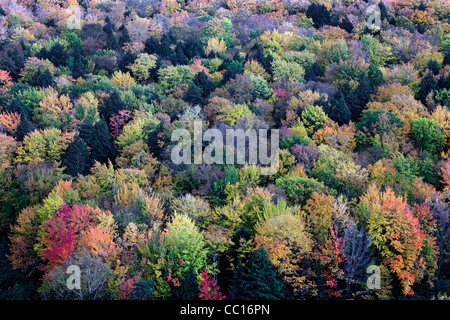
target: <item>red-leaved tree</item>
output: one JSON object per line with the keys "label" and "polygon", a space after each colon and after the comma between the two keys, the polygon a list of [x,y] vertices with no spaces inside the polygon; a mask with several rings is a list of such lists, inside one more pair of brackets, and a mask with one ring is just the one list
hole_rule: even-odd
{"label": "red-leaved tree", "polygon": [[204,271],[201,272],[201,277],[199,285],[200,294],[199,292],[199,298],[203,300],[223,300],[227,297],[219,291],[221,289],[220,288],[217,284],[217,283],[212,276],[208,274],[209,270],[208,266]]}

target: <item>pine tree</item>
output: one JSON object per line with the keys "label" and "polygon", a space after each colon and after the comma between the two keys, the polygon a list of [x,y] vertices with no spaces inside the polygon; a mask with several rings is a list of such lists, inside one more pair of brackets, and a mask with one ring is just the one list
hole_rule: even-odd
{"label": "pine tree", "polygon": [[23,141],[24,137],[29,134],[29,133],[34,131],[34,128],[32,122],[29,120],[30,119],[22,114],[21,116],[21,120],[15,131],[14,136],[18,141]]}
{"label": "pine tree", "polygon": [[426,104],[426,99],[429,93],[437,89],[437,83],[431,71],[429,72],[428,72],[426,76],[423,77],[420,83],[419,97],[422,103]]}
{"label": "pine tree", "polygon": [[174,65],[185,65],[189,64],[189,61],[185,54],[183,50],[183,46],[181,42],[179,42],[176,47],[175,49],[175,53],[171,55],[171,60]]}
{"label": "pine tree", "polygon": [[193,84],[200,88],[202,92],[202,96],[204,97],[208,97],[210,93],[214,91],[215,90],[215,86],[213,81],[208,77],[204,71],[201,71],[195,75],[193,82]]}
{"label": "pine tree", "polygon": [[352,24],[347,15],[346,15],[339,24],[339,27],[343,29],[347,32],[351,34],[354,28],[353,24]]}
{"label": "pine tree", "polygon": [[70,175],[75,177],[79,174],[84,175],[89,173],[90,157],[90,153],[87,145],[84,140],[77,135],[74,139],[69,145],[65,152],[61,157],[61,163],[65,168],[64,172]]}
{"label": "pine tree", "polygon": [[149,54],[153,54],[157,52],[159,45],[160,47],[159,41],[156,37],[152,36],[151,35],[144,43],[144,52]]}
{"label": "pine tree", "polygon": [[94,124],[88,121],[83,122],[79,129],[80,133],[80,137],[84,140],[90,149],[91,153],[91,165],[94,161],[98,161],[101,163],[106,163],[109,159],[113,160],[115,151],[110,132],[108,126],[102,117],[101,120]]}
{"label": "pine tree", "polygon": [[129,72],[128,66],[134,63],[134,62],[137,58],[137,55],[129,50],[127,50],[120,61],[118,65],[119,70],[125,73],[125,72]]}
{"label": "pine tree", "polygon": [[64,47],[61,44],[57,43],[51,47],[49,54],[49,59],[54,65],[58,67],[67,65],[68,56],[67,52]]}
{"label": "pine tree", "polygon": [[342,93],[345,101],[351,114],[351,119],[353,122],[357,122],[359,118],[360,113],[362,112],[362,108],[361,107],[358,103],[355,93],[351,87],[348,81],[342,86],[341,91]]}
{"label": "pine tree", "polygon": [[359,83],[355,91],[356,102],[350,110],[352,114],[352,120],[356,121],[359,117],[362,111],[370,99],[370,96],[374,91],[373,87],[367,75],[364,72],[359,79]]}
{"label": "pine tree", "polygon": [[315,61],[310,67],[306,69],[304,78],[305,78],[306,81],[314,81],[319,77],[323,76],[323,70],[319,63],[320,62]]}
{"label": "pine tree", "polygon": [[331,21],[331,16],[329,11],[326,7],[325,5],[321,4],[312,3],[308,8],[306,12],[307,17],[312,19],[314,24],[314,28],[318,29],[325,25],[330,25]]}
{"label": "pine tree", "polygon": [[188,59],[199,58],[206,58],[206,56],[202,42],[197,38],[194,39],[196,40],[192,39],[186,42],[184,51]]}
{"label": "pine tree", "polygon": [[339,91],[333,99],[332,98],[329,104],[325,110],[329,118],[335,121],[340,125],[344,124],[348,124],[351,119],[351,114],[347,104],[344,98],[344,95]]}
{"label": "pine tree", "polygon": [[161,44],[157,47],[156,52],[158,55],[164,58],[174,54],[174,52],[171,48],[170,46],[171,46],[170,40],[168,38],[164,38],[161,40]]}
{"label": "pine tree", "polygon": [[127,28],[123,25],[122,24],[118,31],[120,32],[120,37],[119,35],[118,42],[121,49],[126,43],[130,43],[131,41],[131,39]]}
{"label": "pine tree", "polygon": [[76,79],[80,77],[84,77],[85,73],[85,66],[83,60],[83,50],[80,44],[78,44],[74,47],[73,54],[73,61],[72,72],[72,76]]}
{"label": "pine tree", "polygon": [[100,115],[105,119],[109,120],[113,114],[116,114],[120,111],[118,110],[122,110],[126,109],[125,103],[124,103],[120,97],[119,93],[117,91],[113,91],[108,98],[104,101],[103,105],[99,108]]}
{"label": "pine tree", "polygon": [[53,83],[53,77],[51,73],[47,68],[43,71],[39,68],[32,77],[30,85],[33,86],[45,88],[51,86]]}
{"label": "pine tree", "polygon": [[375,64],[371,64],[369,65],[368,74],[369,80],[372,86],[375,87],[379,85],[383,82],[383,75],[380,69]]}
{"label": "pine tree", "polygon": [[263,244],[257,250],[251,253],[245,266],[240,265],[238,268],[230,291],[232,299],[247,300],[279,300],[285,298],[285,294],[283,293],[284,285],[278,274],[276,267],[271,262]]}
{"label": "pine tree", "polygon": [[194,105],[204,105],[205,102],[202,96],[202,91],[195,84],[191,84],[183,97],[183,100]]}
{"label": "pine tree", "polygon": [[437,61],[433,59],[434,60],[430,60],[427,64],[427,68],[434,74],[432,75],[437,75],[439,73],[440,69],[440,67]]}
{"label": "pine tree", "polygon": [[105,24],[103,27],[103,31],[107,34],[106,47],[108,49],[116,51],[119,49],[119,43],[114,33],[114,27],[110,20],[108,16],[105,19]]}
{"label": "pine tree", "polygon": [[176,299],[181,300],[198,300],[199,284],[197,274],[194,268],[191,264],[187,270],[184,270],[182,279],[180,282],[180,286],[174,295]]}

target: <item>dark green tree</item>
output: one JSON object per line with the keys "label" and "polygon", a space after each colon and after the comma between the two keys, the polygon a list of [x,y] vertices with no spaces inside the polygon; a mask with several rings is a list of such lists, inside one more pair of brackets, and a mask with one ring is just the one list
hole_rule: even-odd
{"label": "dark green tree", "polygon": [[23,141],[24,137],[34,130],[33,124],[32,123],[26,115],[25,117],[22,113],[21,118],[21,120],[15,131],[14,136],[18,141]]}
{"label": "dark green tree", "polygon": [[353,24],[352,24],[347,15],[346,15],[339,24],[339,27],[343,29],[347,32],[351,34],[354,28]]}
{"label": "dark green tree", "polygon": [[121,26],[118,30],[120,33],[118,40],[119,47],[122,48],[126,43],[130,43],[131,41],[131,39],[127,28],[123,25],[121,25]]}
{"label": "dark green tree", "polygon": [[100,121],[94,124],[88,121],[84,121],[79,130],[80,132],[80,137],[85,141],[91,152],[91,165],[94,161],[98,161],[101,163],[106,163],[108,159],[113,160],[115,151],[113,143],[112,138],[107,125],[103,118]]}
{"label": "dark green tree", "polygon": [[76,44],[73,50],[73,59],[72,72],[72,76],[76,79],[80,77],[84,77],[85,73],[85,68],[83,56],[83,50],[81,45],[80,44]]}
{"label": "dark green tree", "polygon": [[232,299],[247,300],[280,300],[285,298],[284,289],[284,285],[278,274],[277,268],[272,264],[264,245],[262,245],[256,250],[251,253],[245,266],[238,266],[229,294]]}
{"label": "dark green tree", "polygon": [[420,84],[419,97],[422,103],[426,104],[426,99],[429,93],[437,89],[437,83],[431,71],[429,71],[421,80]]}
{"label": "dark green tree", "polygon": [[189,61],[185,54],[183,50],[183,45],[180,41],[176,46],[174,54],[172,54],[171,59],[172,63],[175,65],[185,65],[189,64]]}
{"label": "dark green tree", "polygon": [[191,263],[188,269],[183,272],[183,277],[180,282],[180,287],[175,292],[174,297],[178,300],[197,300],[199,291],[199,284],[196,271]]}
{"label": "dark green tree", "polygon": [[157,54],[163,58],[165,58],[170,56],[175,53],[174,52],[170,47],[172,43],[170,42],[169,38],[164,38],[161,40],[161,44],[157,47],[156,51],[156,55]]}
{"label": "dark green tree", "polygon": [[57,43],[51,47],[49,54],[49,59],[54,65],[58,67],[67,65],[68,58],[68,54],[66,50],[61,44]]}
{"label": "dark green tree", "polygon": [[123,72],[130,72],[130,71],[127,67],[132,64],[133,64],[136,59],[137,59],[137,55],[129,50],[127,50],[120,61],[118,65],[119,70],[120,70]]}
{"label": "dark green tree", "polygon": [[118,92],[117,91],[113,91],[110,95],[104,102],[99,109],[100,114],[105,120],[109,122],[110,119],[113,114],[117,114],[120,110],[126,109],[125,103],[122,100]]}
{"label": "dark green tree", "polygon": [[307,17],[312,19],[314,24],[314,28],[318,29],[325,25],[330,25],[331,23],[331,16],[329,11],[325,5],[321,4],[312,3],[308,8],[306,12]]}
{"label": "dark green tree", "polygon": [[188,58],[188,59],[199,58],[206,58],[206,56],[203,45],[200,39],[199,38],[195,38],[190,40],[185,43],[185,53]]}
{"label": "dark green tree", "polygon": [[202,96],[202,92],[199,88],[199,87],[194,84],[191,84],[183,97],[183,100],[193,105],[204,105],[205,102]]}
{"label": "dark green tree", "polygon": [[145,40],[144,45],[144,52],[150,54],[155,54],[159,47],[160,46],[159,41],[156,37],[152,36]]}
{"label": "dark green tree", "polygon": [[372,86],[375,87],[379,85],[383,82],[383,75],[380,69],[375,64],[371,64],[369,65],[368,74],[369,80]]}
{"label": "dark green tree", "polygon": [[90,153],[86,143],[78,134],[74,139],[69,145],[65,152],[61,157],[61,163],[65,168],[64,172],[72,176],[76,177],[78,174],[85,175],[89,173],[90,159]]}
{"label": "dark green tree", "polygon": [[200,88],[203,97],[208,97],[212,91],[213,92],[215,90],[215,86],[213,81],[208,77],[204,71],[201,71],[195,75],[193,82],[193,84]]}
{"label": "dark green tree", "polygon": [[320,64],[316,61],[309,67],[305,70],[305,76],[304,76],[306,81],[314,81],[318,78],[316,77],[320,77],[324,75],[323,70]]}
{"label": "dark green tree", "polygon": [[348,124],[351,119],[351,114],[343,95],[342,92],[339,91],[324,110],[327,114],[329,118],[335,121],[340,125],[344,124]]}
{"label": "dark green tree", "polygon": [[45,88],[51,86],[53,83],[53,76],[50,71],[46,68],[43,72],[40,68],[34,74],[32,77],[30,84],[32,86]]}

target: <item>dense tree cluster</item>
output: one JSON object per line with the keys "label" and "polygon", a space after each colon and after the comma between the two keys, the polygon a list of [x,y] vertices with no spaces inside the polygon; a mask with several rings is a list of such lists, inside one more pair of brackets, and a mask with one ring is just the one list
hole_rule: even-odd
{"label": "dense tree cluster", "polygon": [[[0,271],[0,299],[385,299],[433,299],[449,297],[450,285],[450,2],[446,0],[365,0],[343,1],[313,0],[223,0],[197,1],[153,0],[149,2],[124,0],[54,1],[3,0],[0,7]],[[229,129],[279,129],[279,169],[274,175],[263,175],[259,164],[174,164],[170,155],[177,143],[170,138],[176,129],[194,130],[194,120],[203,121],[205,127],[224,133]],[[81,289],[69,289],[66,284],[68,266],[81,267]],[[369,283],[368,266],[379,271],[380,287],[372,287]],[[370,12],[380,12],[380,24],[369,24]]]}

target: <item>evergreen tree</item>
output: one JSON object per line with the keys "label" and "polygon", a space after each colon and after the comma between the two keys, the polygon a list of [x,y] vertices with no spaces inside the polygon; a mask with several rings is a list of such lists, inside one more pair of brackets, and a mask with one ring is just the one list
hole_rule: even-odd
{"label": "evergreen tree", "polygon": [[191,84],[183,97],[183,100],[194,105],[204,105],[204,100],[202,96],[202,92],[195,84]]}
{"label": "evergreen tree", "polygon": [[79,174],[84,175],[89,173],[90,157],[90,153],[87,145],[84,140],[77,135],[74,139],[69,145],[65,152],[61,157],[61,163],[65,168],[64,172],[70,175],[75,177]]}
{"label": "evergreen tree", "polygon": [[348,124],[351,119],[351,114],[347,104],[344,98],[344,95],[339,91],[333,99],[332,98],[330,102],[327,107],[328,108],[324,108],[329,118],[335,121],[340,125],[344,124]]}
{"label": "evergreen tree", "polygon": [[120,35],[118,39],[118,42],[121,49],[126,43],[130,43],[131,41],[131,39],[129,33],[127,29],[124,25],[121,25],[121,26],[118,31],[120,31]]}
{"label": "evergreen tree", "polygon": [[330,25],[331,23],[331,16],[329,11],[326,7],[325,5],[321,4],[312,3],[308,8],[306,12],[307,17],[312,19],[314,24],[314,28],[318,29],[325,25]]}
{"label": "evergreen tree", "polygon": [[437,61],[433,59],[434,60],[430,60],[427,64],[427,68],[434,74],[432,75],[437,75],[439,73],[440,69],[440,67]]}
{"label": "evergreen tree", "polygon": [[2,70],[9,71],[12,78],[17,81],[20,77],[20,73],[24,65],[25,60],[24,59],[23,53],[21,53],[17,47],[8,50],[0,56],[0,69]]}
{"label": "evergreen tree", "polygon": [[197,73],[194,78],[193,83],[195,85],[202,91],[202,96],[204,97],[208,97],[210,93],[214,91],[215,90],[215,86],[213,81],[208,77],[204,71],[200,71],[202,72]]}
{"label": "evergreen tree", "polygon": [[160,46],[159,41],[156,37],[152,36],[151,35],[144,43],[144,52],[150,54],[155,54],[159,47]]}
{"label": "evergreen tree", "polygon": [[388,11],[384,3],[382,2],[384,1],[380,1],[378,5],[378,6],[380,10],[380,17],[381,21],[382,21],[388,18]]}
{"label": "evergreen tree", "polygon": [[359,105],[360,109],[359,113],[357,114],[358,118],[361,112],[360,112],[370,100],[370,96],[374,91],[372,84],[369,79],[365,73],[363,73],[359,78],[359,83],[357,87],[356,86],[355,94],[357,101],[358,106]]}
{"label": "evergreen tree", "polygon": [[21,116],[21,121],[23,121],[25,117],[28,120],[32,119],[32,113],[30,109],[25,104],[21,102],[19,98],[16,97],[11,100],[7,108],[7,111],[10,112],[14,113],[19,113]]}
{"label": "evergreen tree", "polygon": [[165,58],[173,54],[174,54],[174,52],[171,48],[171,43],[169,39],[167,38],[163,38],[161,41],[161,42],[160,46],[157,47],[156,52],[157,54],[163,58]]}
{"label": "evergreen tree", "polygon": [[175,50],[174,54],[172,54],[171,59],[172,63],[175,65],[185,65],[189,64],[189,61],[185,54],[183,50],[183,46],[181,42],[179,42],[176,47]]}
{"label": "evergreen tree", "polygon": [[54,65],[58,67],[67,65],[68,56],[67,52],[64,47],[61,44],[57,43],[51,47],[49,54],[49,59]]}
{"label": "evergreen tree", "polygon": [[342,86],[341,91],[342,93],[345,101],[351,114],[351,119],[353,122],[357,122],[360,114],[362,110],[361,106],[358,104],[356,96],[348,81]]}
{"label": "evergreen tree", "polygon": [[375,64],[371,64],[369,65],[368,74],[369,80],[372,86],[375,87],[379,85],[383,82],[383,75],[380,69]]}
{"label": "evergreen tree", "polygon": [[31,81],[30,85],[33,86],[45,88],[51,86],[53,83],[53,77],[51,73],[47,68],[43,71],[39,68],[34,74],[31,80]]}
{"label": "evergreen tree", "polygon": [[247,300],[279,300],[285,298],[284,289],[284,285],[278,274],[277,268],[272,264],[264,245],[262,245],[256,250],[251,253],[245,266],[238,266],[229,295],[232,299]]}
{"label": "evergreen tree", "polygon": [[420,84],[419,97],[422,103],[426,104],[426,99],[429,93],[437,89],[437,83],[431,71],[427,73],[427,75],[422,78]]}
{"label": "evergreen tree", "polygon": [[196,40],[192,39],[186,42],[185,49],[185,53],[188,59],[199,58],[206,58],[206,56],[202,42],[197,38],[194,39]]}
{"label": "evergreen tree", "polygon": [[76,79],[80,77],[84,77],[85,73],[85,66],[83,60],[83,50],[80,44],[76,44],[73,51],[73,58],[72,75],[74,79]]}
{"label": "evergreen tree", "polygon": [[137,59],[137,55],[129,50],[127,50],[120,61],[118,65],[119,70],[125,73],[130,71],[127,67],[132,64],[133,64],[136,59]]}
{"label": "evergreen tree", "polygon": [[101,163],[106,163],[109,159],[113,160],[115,152],[111,135],[109,131],[107,124],[102,117],[99,122],[93,124],[89,121],[84,121],[79,130],[80,132],[80,137],[85,141],[89,148],[91,152],[91,164],[98,160]]}
{"label": "evergreen tree", "polygon": [[305,78],[306,81],[314,81],[319,77],[323,76],[323,70],[319,62],[315,61],[310,67],[306,69],[304,78]]}
{"label": "evergreen tree", "polygon": [[346,15],[339,24],[339,27],[343,29],[347,32],[351,34],[354,28],[353,24],[352,24],[347,15]]}
{"label": "evergreen tree", "polygon": [[196,271],[191,263],[188,269],[183,271],[183,277],[180,282],[180,287],[176,291],[174,295],[177,300],[197,300],[199,291],[199,284]]}
{"label": "evergreen tree", "polygon": [[110,20],[108,16],[105,19],[105,24],[103,27],[103,31],[107,34],[107,38],[105,47],[108,49],[116,51],[119,49],[119,43],[114,33],[114,27]]}
{"label": "evergreen tree", "polygon": [[99,112],[101,116],[106,120],[104,121],[109,121],[111,117],[113,114],[117,114],[120,110],[126,109],[125,103],[122,100],[118,92],[117,91],[113,91],[110,95],[104,102],[99,109]]}
{"label": "evergreen tree", "polygon": [[24,137],[29,134],[29,133],[34,131],[34,128],[32,123],[26,115],[25,117],[22,113],[21,118],[21,120],[15,131],[14,136],[18,141],[23,141]]}

